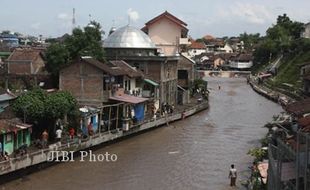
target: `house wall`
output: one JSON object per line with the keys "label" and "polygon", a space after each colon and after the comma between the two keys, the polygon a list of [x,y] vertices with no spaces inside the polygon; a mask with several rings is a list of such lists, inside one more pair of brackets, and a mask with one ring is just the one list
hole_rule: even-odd
{"label": "house wall", "polygon": [[164,82],[172,80],[176,80],[177,78],[177,68],[178,62],[176,61],[167,61],[163,63],[162,62],[161,77],[161,81]]}
{"label": "house wall", "polygon": [[106,91],[103,91],[103,75],[102,71],[90,65],[83,62],[77,62],[65,68],[60,71],[59,86],[60,90],[66,90],[72,93],[77,99],[80,103],[87,102],[98,102],[107,101]]}
{"label": "house wall", "polygon": [[32,74],[35,74],[39,72],[37,71],[40,71],[45,65],[45,63],[41,56],[39,56],[33,61],[32,66]]}
{"label": "house wall", "polygon": [[182,56],[181,55],[181,59],[178,62],[177,70],[180,71],[184,70],[187,71],[188,78],[186,79],[180,79],[178,76],[178,85],[179,85],[184,88],[188,88],[190,87],[189,85],[193,82],[195,78],[195,74],[194,63],[189,60],[186,58]]}
{"label": "house wall", "polygon": [[163,18],[152,24],[148,27],[148,34],[151,39],[162,51],[166,56],[175,55],[178,51],[177,47],[179,40],[180,37],[181,39],[181,27],[166,18]]}
{"label": "house wall", "polygon": [[[14,133],[12,132],[13,133],[8,133],[3,135],[3,145],[4,149],[3,150],[9,154],[12,154],[14,151]],[[5,136],[10,135],[11,137],[11,141],[7,141],[7,137]]]}
{"label": "house wall", "polygon": [[220,51],[228,53],[232,53],[233,51],[233,49],[230,45],[226,44],[225,45],[225,46],[218,49]]}
{"label": "house wall", "polygon": [[29,62],[20,62],[22,61],[15,62],[11,61],[6,63],[8,63],[8,73],[11,74],[31,74],[31,63]]}

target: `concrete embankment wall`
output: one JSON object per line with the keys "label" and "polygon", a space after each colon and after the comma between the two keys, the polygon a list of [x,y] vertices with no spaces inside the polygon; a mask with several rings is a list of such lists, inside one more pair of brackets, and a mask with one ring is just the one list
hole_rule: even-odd
{"label": "concrete embankment wall", "polygon": [[[154,120],[145,121],[143,124],[128,131],[117,130],[112,133],[111,132],[101,133],[95,135],[86,140],[77,139],[73,142],[68,143],[59,145],[58,143],[50,145],[48,149],[44,149],[24,155],[24,156],[11,159],[7,161],[0,162],[0,178],[7,174],[10,174],[19,170],[29,167],[44,163],[46,163],[48,158],[51,151],[75,151],[75,152],[87,149],[99,145],[134,134],[164,125],[168,123],[168,122],[172,122],[192,115],[208,108],[208,102],[203,102],[187,109],[182,112],[176,113],[171,114],[161,118]],[[63,156],[60,153],[59,156]]]}

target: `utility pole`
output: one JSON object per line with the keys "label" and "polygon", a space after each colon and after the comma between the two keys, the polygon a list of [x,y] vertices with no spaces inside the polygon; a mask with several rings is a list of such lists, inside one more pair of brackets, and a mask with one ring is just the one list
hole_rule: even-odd
{"label": "utility pole", "polygon": [[73,8],[72,22],[72,30],[76,27],[76,23],[75,12],[75,8]]}

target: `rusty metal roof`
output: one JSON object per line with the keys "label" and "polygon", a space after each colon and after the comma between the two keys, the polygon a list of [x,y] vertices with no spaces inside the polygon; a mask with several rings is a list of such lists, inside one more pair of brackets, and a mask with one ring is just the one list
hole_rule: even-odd
{"label": "rusty metal roof", "polygon": [[129,65],[129,64],[122,60],[119,60],[115,61],[110,61],[111,63],[117,67],[118,67],[128,76],[132,78],[139,77],[143,77],[143,73],[140,71]]}
{"label": "rusty metal roof", "polygon": [[310,113],[310,98],[309,98],[296,102],[292,103],[286,106],[286,111],[290,113],[295,115],[296,116],[302,116],[303,114]]}

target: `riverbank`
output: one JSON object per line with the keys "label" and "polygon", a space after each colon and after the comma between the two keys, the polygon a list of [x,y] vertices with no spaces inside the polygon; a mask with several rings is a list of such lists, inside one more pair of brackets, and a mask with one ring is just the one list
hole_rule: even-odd
{"label": "riverbank", "polygon": [[270,100],[283,106],[284,106],[292,102],[294,102],[297,100],[294,98],[289,96],[282,93],[278,91],[273,90],[269,88],[262,84],[260,85],[255,81],[256,80],[252,77],[251,76],[248,82],[250,86],[251,86],[254,91]]}
{"label": "riverbank", "polygon": [[[157,119],[153,119],[145,121],[140,125],[136,127],[129,131],[115,130],[117,131],[103,133],[99,133],[92,136],[88,140],[76,139],[69,143],[63,143],[59,145],[58,143],[52,144],[46,149],[42,149],[38,151],[29,153],[19,157],[13,158],[7,161],[0,162],[0,178],[4,177],[5,175],[10,174],[19,170],[23,169],[44,163],[46,163],[48,158],[51,151],[72,151],[76,152],[87,149],[110,142],[128,136],[152,129],[161,126],[165,125],[178,120],[183,119],[208,108],[209,106],[207,101],[188,105],[182,107],[183,109],[176,112]],[[59,156],[63,156],[60,153]]]}

